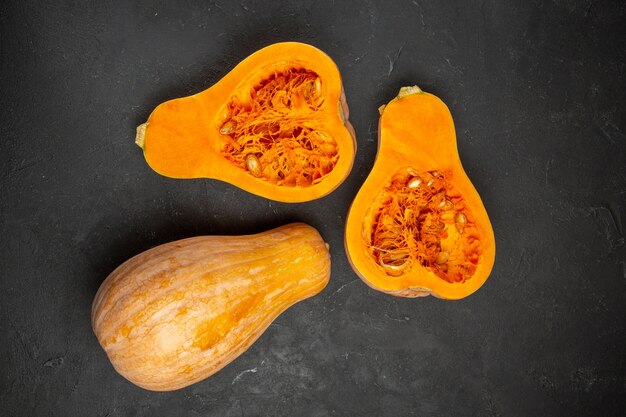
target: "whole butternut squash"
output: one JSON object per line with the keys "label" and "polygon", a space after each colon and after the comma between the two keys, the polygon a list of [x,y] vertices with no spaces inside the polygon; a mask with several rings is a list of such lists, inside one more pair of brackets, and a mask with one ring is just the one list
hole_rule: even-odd
{"label": "whole butternut squash", "polygon": [[458,153],[453,119],[446,105],[438,98],[415,87],[402,87],[398,96],[380,110],[378,154],[372,170],[352,203],[346,223],[345,240],[346,251],[353,269],[371,287],[396,296],[413,297],[432,295],[447,299],[460,299],[476,291],[488,278],[495,260],[495,240],[489,218],[480,197],[464,170]]}
{"label": "whole butternut squash", "polygon": [[212,87],[191,96],[171,100],[161,104],[153,111],[147,122],[137,128],[136,142],[143,150],[146,161],[155,171],[165,176],[177,178],[212,178],[224,181],[257,195],[282,202],[302,202],[322,197],[340,185],[350,172],[356,150],[354,131],[348,120],[349,113],[338,68],[326,54],[313,46],[294,42],[286,42],[268,46],[249,56]]}
{"label": "whole butternut squash", "polygon": [[315,229],[304,224],[295,223],[259,234],[246,236],[203,236],[176,241],[159,246],[131,258],[111,273],[102,284],[93,302],[91,319],[94,332],[116,370],[131,382],[146,389],[160,391],[175,390],[205,379],[221,369],[248,349],[260,336],[274,319],[291,305],[319,293],[326,285],[330,275],[330,258],[327,246]]}

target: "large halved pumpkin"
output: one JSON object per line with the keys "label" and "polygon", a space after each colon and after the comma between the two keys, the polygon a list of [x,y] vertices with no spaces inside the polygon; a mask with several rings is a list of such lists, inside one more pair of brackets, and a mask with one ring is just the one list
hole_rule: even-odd
{"label": "large halved pumpkin", "polygon": [[446,105],[436,96],[423,92],[417,87],[405,87],[389,104],[380,108],[378,153],[372,170],[352,203],[346,223],[345,240],[346,251],[354,271],[372,288],[397,296],[412,297],[432,295],[447,299],[459,299],[476,291],[488,277],[495,260],[495,240],[489,218],[479,195],[463,169],[458,153],[453,119]]}
{"label": "large halved pumpkin", "polygon": [[177,178],[213,178],[227,182],[259,196],[283,202],[304,202],[325,196],[340,185],[350,172],[356,149],[354,131],[348,120],[348,109],[338,68],[327,55],[315,47],[300,43],[288,42],[271,45],[249,56],[213,86],[195,95],[168,101],[159,105],[146,122],[137,128],[136,143],[143,149],[145,158],[152,169],[165,176]]}
{"label": "large halved pumpkin", "polygon": [[295,223],[262,233],[248,236],[201,236],[168,243],[142,253],[125,262],[110,274],[100,287],[93,302],[91,318],[94,332],[116,370],[130,381],[146,389],[164,391],[179,389],[209,377],[246,351],[261,335],[275,318],[290,306],[320,292],[327,284],[330,274],[330,257],[327,245],[315,229],[302,223]]}

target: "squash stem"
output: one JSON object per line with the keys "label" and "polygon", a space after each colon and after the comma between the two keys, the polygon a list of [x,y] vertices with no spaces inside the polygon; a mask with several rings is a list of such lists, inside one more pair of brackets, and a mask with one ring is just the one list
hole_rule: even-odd
{"label": "squash stem", "polygon": [[138,126],[136,135],[135,142],[140,148],[144,149],[145,145],[145,136],[147,124],[147,122]]}
{"label": "squash stem", "polygon": [[397,97],[399,99],[410,95],[423,93],[423,92],[419,87],[415,85],[416,86],[401,87]]}

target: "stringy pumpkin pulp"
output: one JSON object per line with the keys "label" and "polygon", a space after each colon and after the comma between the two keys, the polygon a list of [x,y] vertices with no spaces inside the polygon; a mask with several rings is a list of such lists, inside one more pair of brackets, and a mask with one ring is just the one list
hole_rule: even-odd
{"label": "stringy pumpkin pulp", "polygon": [[262,81],[250,91],[250,95],[243,101],[236,97],[232,98],[225,110],[225,120],[220,129],[224,144],[221,154],[236,166],[257,177],[277,185],[292,186],[309,186],[318,182],[333,170],[339,157],[336,141],[322,130],[323,119],[315,117],[324,101],[321,80],[315,72],[298,69],[290,69],[281,72],[277,72]]}
{"label": "stringy pumpkin pulp", "polygon": [[420,265],[432,271],[440,278],[448,282],[463,282],[471,278],[475,271],[482,251],[480,239],[470,211],[464,203],[463,197],[455,191],[450,181],[452,173],[435,171],[421,172],[408,168],[394,175],[390,183],[380,194],[370,212],[372,220],[371,230],[365,230],[364,238],[366,239],[371,255],[382,270],[389,276],[400,276],[409,272],[414,265]]}

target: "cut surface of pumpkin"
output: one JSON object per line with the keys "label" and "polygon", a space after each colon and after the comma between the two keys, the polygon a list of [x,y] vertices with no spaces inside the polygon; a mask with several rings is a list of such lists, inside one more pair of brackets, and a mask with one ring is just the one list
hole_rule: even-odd
{"label": "cut surface of pumpkin", "polygon": [[211,88],[195,95],[166,102],[158,106],[146,122],[137,129],[136,143],[143,149],[146,160],[153,169],[162,175],[178,178],[213,178],[225,181],[255,194],[278,201],[291,202],[309,201],[324,196],[340,185],[350,172],[356,149],[354,131],[348,120],[349,115],[339,71],[333,61],[324,53],[309,45],[292,42],[271,45],[249,56]]}
{"label": "cut surface of pumpkin", "polygon": [[449,299],[462,298],[477,290],[489,276],[495,257],[495,242],[491,225],[482,201],[463,169],[457,150],[453,121],[448,109],[438,98],[414,86],[402,89],[397,97],[387,105],[380,108],[379,149],[373,169],[352,204],[346,224],[345,246],[350,262],[357,274],[369,285],[378,290],[400,296],[413,297],[431,295]]}

